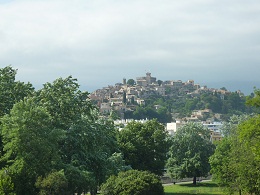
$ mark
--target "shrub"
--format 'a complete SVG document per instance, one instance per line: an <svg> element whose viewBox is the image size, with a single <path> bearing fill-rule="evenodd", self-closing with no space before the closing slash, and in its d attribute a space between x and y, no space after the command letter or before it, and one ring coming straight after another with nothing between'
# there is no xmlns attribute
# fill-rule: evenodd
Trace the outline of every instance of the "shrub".
<svg viewBox="0 0 260 195"><path fill-rule="evenodd" d="M128 171L119 173L118 176L111 176L101 187L101 193L104 195L158 195L163 195L164 193L162 184L159 177L152 173L145 171L130 170Z"/></svg>

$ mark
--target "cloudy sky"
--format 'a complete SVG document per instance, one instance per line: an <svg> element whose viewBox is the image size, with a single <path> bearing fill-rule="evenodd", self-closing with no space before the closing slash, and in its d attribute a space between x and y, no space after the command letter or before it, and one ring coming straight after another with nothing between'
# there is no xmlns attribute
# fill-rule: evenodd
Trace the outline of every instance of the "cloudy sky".
<svg viewBox="0 0 260 195"><path fill-rule="evenodd" d="M0 0L0 67L9 65L18 70L17 79L26 82L30 82L37 88L41 88L43 83L50 82L59 77L66 77L70 75L77 79L83 90L92 91L99 88L121 82L124 77L127 79L142 76L148 71L159 80L181 80L185 81L191 79L200 84L219 88L224 86L229 90L234 91L239 89L246 93L252 92L254 87L260 88L260 0L254 0L105 0Z"/></svg>

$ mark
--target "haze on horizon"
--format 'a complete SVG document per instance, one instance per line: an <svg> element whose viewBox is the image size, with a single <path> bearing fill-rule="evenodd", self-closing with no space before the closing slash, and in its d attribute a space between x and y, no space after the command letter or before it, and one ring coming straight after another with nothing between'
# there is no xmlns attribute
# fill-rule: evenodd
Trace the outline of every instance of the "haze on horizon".
<svg viewBox="0 0 260 195"><path fill-rule="evenodd" d="M26 82L30 82L37 88L41 88L43 83L50 82L59 77L66 77L70 75L78 79L79 83L84 90L92 91L99 88L121 82L123 78L130 79L145 75L148 70L155 78L162 80L181 80L185 81L191 79L200 84L218 88L225 87L230 91L240 90L247 94L253 92L253 87L260 88L260 54L260 0L231 0L227 1L221 0L186 0L182 1L172 0L127 0L123 1L113 0L77 0L73 1L63 0L0 0L0 60L1 68L9 65L18 70L17 79Z"/></svg>

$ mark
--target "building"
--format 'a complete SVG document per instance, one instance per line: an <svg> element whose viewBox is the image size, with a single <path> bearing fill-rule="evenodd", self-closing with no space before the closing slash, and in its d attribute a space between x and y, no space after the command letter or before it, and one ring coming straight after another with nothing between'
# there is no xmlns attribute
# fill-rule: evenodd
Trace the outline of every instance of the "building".
<svg viewBox="0 0 260 195"><path fill-rule="evenodd" d="M184 125L186 123L184 123L180 121L176 121L176 122L167 123L166 126L166 130L168 131L169 135L174 135L176 133L177 129Z"/></svg>
<svg viewBox="0 0 260 195"><path fill-rule="evenodd" d="M216 141L220 141L223 137L220 130L221 130L222 125L223 124L219 122L216 122L212 123L206 123L202 125L210 130L210 139L212 142ZM177 122L167 123L166 128L166 129L170 135L174 136L174 135L178 129L186 123L181 121L175 121Z"/></svg>
<svg viewBox="0 0 260 195"><path fill-rule="evenodd" d="M136 84L141 86L145 86L149 85L153 83L156 83L156 78L151 76L151 73L147 72L145 77L137 77L136 80Z"/></svg>

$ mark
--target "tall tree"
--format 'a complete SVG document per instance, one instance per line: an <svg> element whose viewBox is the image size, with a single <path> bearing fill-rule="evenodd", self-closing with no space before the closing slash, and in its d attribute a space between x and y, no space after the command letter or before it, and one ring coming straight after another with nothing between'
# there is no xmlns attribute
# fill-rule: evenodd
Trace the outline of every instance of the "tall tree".
<svg viewBox="0 0 260 195"><path fill-rule="evenodd" d="M163 171L166 159L166 154L168 150L168 140L167 142L168 135L163 125L156 120L152 120L145 123L135 122L128 123L126 127L119 132L119 136L118 140L119 144L119 147L123 154L125 159L126 164L131 166L134 169L143 170L147 170L159 175L163 174Z"/></svg>
<svg viewBox="0 0 260 195"><path fill-rule="evenodd" d="M117 150L116 131L112 122L101 120L96 108L92 105L87 97L88 93L81 92L75 79L69 77L64 79L60 78L51 83L46 83L43 88L35 93L33 97L25 99L14 106L10 114L3 117L1 128L1 134L3 137L4 149L5 153L0 160L6 164L2 171L6 170L12 181L16 194L35 194L40 190L35 187L35 182L38 181L38 187L42 190L52 190L54 186L47 189L44 183L51 180L55 175L61 179L61 186L56 190L64 190L64 185L68 185L67 193L76 193L80 194L85 191L92 189L92 194L96 194L97 187L108 177L110 164L112 154ZM63 178L63 172L65 177Z"/></svg>
<svg viewBox="0 0 260 195"><path fill-rule="evenodd" d="M87 92L82 92L79 88L79 84L77 83L77 79L75 79L70 76L64 79L60 78L56 79L53 83L46 83L43 88L37 91L37 103L40 105L45 107L52 117L53 123L57 128L61 128L65 130L69 130L69 129L76 121L80 119L82 115L90 116L88 117L92 118L93 117L92 113L95 108L91 103L88 97L89 93Z"/></svg>
<svg viewBox="0 0 260 195"><path fill-rule="evenodd" d="M168 172L172 178L176 178L193 177L193 184L196 184L196 177L207 176L210 170L210 166L208 161L209 157L213 154L214 150L214 145L210 141L210 131L201 124L195 123L189 123L178 129L178 130L172 139L172 142L169 153L169 158L167 162L167 166Z"/></svg>
<svg viewBox="0 0 260 195"><path fill-rule="evenodd" d="M259 115L252 116L246 115L239 116L232 116L228 122L224 123L222 131L225 137L217 146L215 153L210 157L211 171L213 178L219 182L228 192L232 192L237 191L241 193L244 192L252 194L259 194L260 190L259 186L260 182L259 178L260 178L259 168L260 160L259 146L260 138L260 119ZM257 102L259 101L258 96L255 96L256 99L250 99L249 104L257 107Z"/></svg>
<svg viewBox="0 0 260 195"><path fill-rule="evenodd" d="M28 83L27 84L23 82L14 80L18 71L14 69L10 66L6 66L8 67L0 68L0 117L4 115L9 113L15 103L20 101L21 100L25 97L32 94L34 91L32 84Z"/></svg>
<svg viewBox="0 0 260 195"><path fill-rule="evenodd" d="M1 161L6 163L5 169L10 175L15 186L15 190L16 194L34 194L37 192L34 185L38 176L44 175L57 165L59 161L58 148L58 143L62 136L62 131L58 129L54 129L51 124L51 118L46 109L35 104L32 98L30 98L16 104L9 115L5 115L2 120L1 132L3 140L5 154L1 157Z"/></svg>
<svg viewBox="0 0 260 195"><path fill-rule="evenodd" d="M61 129L66 132L63 141L59 142L62 161L65 170L64 172L68 180L68 185L71 190L75 192L80 193L90 187L95 195L96 189L106 178L106 166L108 166L108 159L116 150L116 133L113 124L110 122L99 119L99 114L96 107L92 105L88 97L88 93L79 90L79 85L76 80L70 76L64 79L60 78L51 83L45 83L44 88L37 92L37 103L42 106L46 107L52 118L52 123L55 128ZM90 176L92 180L89 180Z"/></svg>

